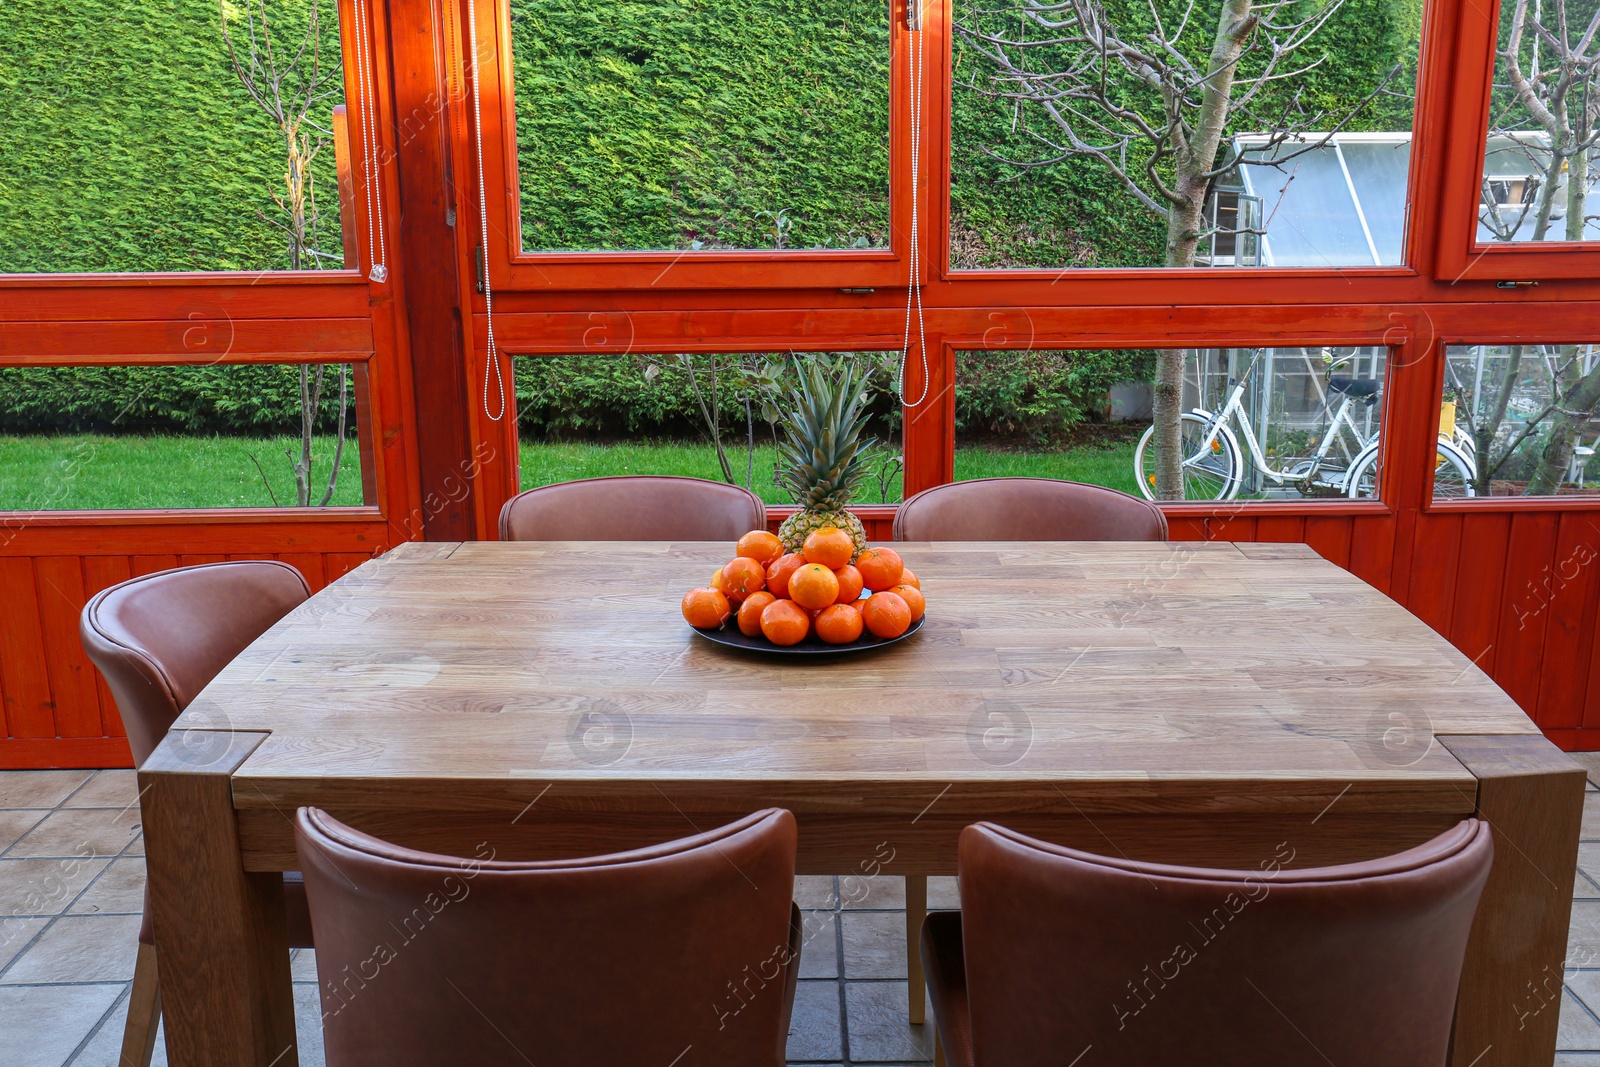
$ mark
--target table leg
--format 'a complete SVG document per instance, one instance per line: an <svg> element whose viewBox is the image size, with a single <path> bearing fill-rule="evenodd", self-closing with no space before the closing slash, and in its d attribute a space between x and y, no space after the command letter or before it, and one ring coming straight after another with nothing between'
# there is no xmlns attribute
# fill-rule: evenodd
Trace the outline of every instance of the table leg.
<svg viewBox="0 0 1600 1067"><path fill-rule="evenodd" d="M218 731L176 731L168 735L139 771L148 878L169 1064L182 1067L298 1067L281 873L245 873L232 798L231 775L267 734Z"/></svg>
<svg viewBox="0 0 1600 1067"><path fill-rule="evenodd" d="M920 955L920 933L927 911L927 877L922 875L907 875L905 880L908 981L909 1022L919 1025L925 1021L925 980Z"/></svg>
<svg viewBox="0 0 1600 1067"><path fill-rule="evenodd" d="M1585 779L1584 769L1539 735L1440 736L1438 740L1478 779L1476 816L1491 823L1496 853L1470 938L1458 1000L1452 1048L1452 1067L1548 1067L1554 1059Z"/></svg>

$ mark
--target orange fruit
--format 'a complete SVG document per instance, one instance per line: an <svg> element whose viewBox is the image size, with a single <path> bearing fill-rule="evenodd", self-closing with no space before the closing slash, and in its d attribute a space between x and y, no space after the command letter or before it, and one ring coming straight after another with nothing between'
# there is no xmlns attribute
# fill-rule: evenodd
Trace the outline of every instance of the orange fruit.
<svg viewBox="0 0 1600 1067"><path fill-rule="evenodd" d="M726 580L723 572L723 568L718 568L713 574L710 581L710 587L720 592L726 594L727 590Z"/></svg>
<svg viewBox="0 0 1600 1067"><path fill-rule="evenodd" d="M745 636L754 637L762 633L760 621L764 609L777 600L770 592L763 590L751 594L741 604L737 613L737 623L740 630Z"/></svg>
<svg viewBox="0 0 1600 1067"><path fill-rule="evenodd" d="M866 603L861 612L866 629L876 636L885 639L899 637L911 624L911 611L906 601L896 593L884 591L875 593Z"/></svg>
<svg viewBox="0 0 1600 1067"><path fill-rule="evenodd" d="M919 588L902 584L888 591L899 596L905 601L911 612L911 622L915 622L922 617L925 611L925 600Z"/></svg>
<svg viewBox="0 0 1600 1067"><path fill-rule="evenodd" d="M804 639L810 631L811 621L809 615L792 601L780 599L766 606L760 617L760 629L770 641L779 646L793 645Z"/></svg>
<svg viewBox="0 0 1600 1067"><path fill-rule="evenodd" d="M855 640L861 636L864 624L860 614L854 606L842 603L837 603L822 610L816 618L814 624L817 635L823 641L830 644L844 644Z"/></svg>
<svg viewBox="0 0 1600 1067"><path fill-rule="evenodd" d="M896 585L901 584L904 567L901 557L890 548L869 548L860 554L856 562L856 566L862 576L865 587L876 592L889 589Z"/></svg>
<svg viewBox="0 0 1600 1067"><path fill-rule="evenodd" d="M832 526L823 526L812 532L805 540L802 551L806 561L834 570L850 563L855 553L853 541L847 533Z"/></svg>
<svg viewBox="0 0 1600 1067"><path fill-rule="evenodd" d="M764 530L754 530L742 536L737 543L736 556L753 559L760 563L764 568L784 554L782 543L776 535Z"/></svg>
<svg viewBox="0 0 1600 1067"><path fill-rule="evenodd" d="M730 599L736 602L742 601L752 593L762 590L765 586L764 569L760 563L752 559L740 556L729 562L723 569L723 590Z"/></svg>
<svg viewBox="0 0 1600 1067"><path fill-rule="evenodd" d="M788 597L788 584L790 576L807 561L798 552L782 556L768 567L766 577L767 589L780 599Z"/></svg>
<svg viewBox="0 0 1600 1067"><path fill-rule="evenodd" d="M908 585L920 590L920 581L910 568L904 567L902 570L901 580L901 584Z"/></svg>
<svg viewBox="0 0 1600 1067"><path fill-rule="evenodd" d="M839 592L836 599L838 603L845 604L852 603L858 599L864 587L863 580L860 573L856 567L848 564L834 571L839 583Z"/></svg>
<svg viewBox="0 0 1600 1067"><path fill-rule="evenodd" d="M705 629L720 628L733 610L726 596L720 591L709 588L697 588L689 591L684 597L682 603L682 611L685 619L693 627Z"/></svg>
<svg viewBox="0 0 1600 1067"><path fill-rule="evenodd" d="M817 563L807 563L799 568L789 577L788 592L793 601L801 607L819 609L833 604L839 598L840 582L832 569Z"/></svg>

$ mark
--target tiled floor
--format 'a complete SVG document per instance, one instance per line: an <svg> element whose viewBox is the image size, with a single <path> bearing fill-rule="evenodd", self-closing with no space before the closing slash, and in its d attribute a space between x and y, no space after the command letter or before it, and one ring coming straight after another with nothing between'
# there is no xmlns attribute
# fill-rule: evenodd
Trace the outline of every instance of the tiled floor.
<svg viewBox="0 0 1600 1067"><path fill-rule="evenodd" d="M0 1065L7 1067L115 1067L134 962L144 871L134 777L129 771L0 772ZM931 1060L931 1026L911 1026L906 1020L903 884L898 878L800 878L795 896L805 914L806 936L788 1055L795 1064L914 1064ZM1579 757L1590 770L1564 990L1561 998L1558 1067L1600 1066L1600 785L1599 754ZM303 949L292 962L302 1065L323 1064L314 959ZM931 879L929 905L934 909L957 906L954 879ZM166 1063L160 1042L154 1063Z"/></svg>

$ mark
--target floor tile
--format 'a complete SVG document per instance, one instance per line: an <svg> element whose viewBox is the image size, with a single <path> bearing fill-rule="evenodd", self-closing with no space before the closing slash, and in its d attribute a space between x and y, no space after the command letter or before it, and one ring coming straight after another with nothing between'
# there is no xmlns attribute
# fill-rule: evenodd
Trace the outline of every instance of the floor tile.
<svg viewBox="0 0 1600 1067"><path fill-rule="evenodd" d="M1595 840L1600 840L1600 792L1586 791L1584 797L1581 837L1584 841Z"/></svg>
<svg viewBox="0 0 1600 1067"><path fill-rule="evenodd" d="M0 919L0 970L4 969L9 963L26 949L34 938L44 929L50 919L43 917L30 917L28 918L8 918Z"/></svg>
<svg viewBox="0 0 1600 1067"><path fill-rule="evenodd" d="M1574 971L1568 970L1565 975L1565 983L1567 990L1585 1004L1594 1014L1600 1009L1600 970L1590 970ZM1595 1045L1595 1050L1600 1052L1600 1045Z"/></svg>
<svg viewBox="0 0 1600 1067"><path fill-rule="evenodd" d="M906 937L904 911L843 913L840 917L843 933L843 961L845 977L849 979L904 979L906 975Z"/></svg>
<svg viewBox="0 0 1600 1067"><path fill-rule="evenodd" d="M292 949L291 958L291 981L299 983L317 983L319 980L316 968L315 953L313 949L308 948Z"/></svg>
<svg viewBox="0 0 1600 1067"><path fill-rule="evenodd" d="M127 1001L125 996L113 1008L94 1036L72 1062L71 1067L126 1067L120 1060L120 1051L126 1019ZM163 1030L158 1023L157 1036L152 1055L151 1067L168 1067Z"/></svg>
<svg viewBox="0 0 1600 1067"><path fill-rule="evenodd" d="M104 871L77 900L69 910L69 914L142 914L144 897L145 861L141 856L113 860Z"/></svg>
<svg viewBox="0 0 1600 1067"><path fill-rule="evenodd" d="M953 876L934 876L928 878L928 893L927 906L929 910L959 910L960 906L958 879Z"/></svg>
<svg viewBox="0 0 1600 1067"><path fill-rule="evenodd" d="M837 896L834 889L834 876L796 876L793 898L802 910L829 909L837 907Z"/></svg>
<svg viewBox="0 0 1600 1067"><path fill-rule="evenodd" d="M1600 1049L1600 1025L1569 990L1563 996L1561 1005L1557 1045L1557 1049L1575 1051Z"/></svg>
<svg viewBox="0 0 1600 1067"><path fill-rule="evenodd" d="M869 982L846 982L847 1027L850 1057L853 1063L877 1062L881 1063L931 1059L933 1045L933 1028L931 1024L914 1026L907 1021L907 989L905 981Z"/></svg>
<svg viewBox="0 0 1600 1067"><path fill-rule="evenodd" d="M121 993L123 986L116 984L0 987L0 1018L6 1021L0 1028L0 1063L10 1067L61 1067L99 1023Z"/></svg>
<svg viewBox="0 0 1600 1067"><path fill-rule="evenodd" d="M803 936L799 974L801 978L838 978L838 914L833 912L803 912Z"/></svg>
<svg viewBox="0 0 1600 1067"><path fill-rule="evenodd" d="M30 810L0 810L0 851L7 849L45 818L50 812L38 809Z"/></svg>
<svg viewBox="0 0 1600 1067"><path fill-rule="evenodd" d="M40 771L11 771L0 774L0 808L53 808L91 777L91 771L44 770Z"/></svg>
<svg viewBox="0 0 1600 1067"><path fill-rule="evenodd" d="M1600 785L1600 752L1586 752L1584 753L1569 753L1570 757L1584 767L1588 775L1590 787L1594 788Z"/></svg>
<svg viewBox="0 0 1600 1067"><path fill-rule="evenodd" d="M838 983L831 981L802 981L798 983L787 1048L787 1059L815 1061L839 1060L842 1056L839 989Z"/></svg>
<svg viewBox="0 0 1600 1067"><path fill-rule="evenodd" d="M1600 967L1600 902L1574 901L1569 929L1567 955L1565 963L1567 967Z"/></svg>
<svg viewBox="0 0 1600 1067"><path fill-rule="evenodd" d="M139 791L135 770L127 769L111 769L96 772L93 778L69 797L63 806L70 808L118 808L137 806Z"/></svg>
<svg viewBox="0 0 1600 1067"><path fill-rule="evenodd" d="M325 1058L319 992L315 985L296 984L293 990L299 1063L301 1067L325 1067Z"/></svg>
<svg viewBox="0 0 1600 1067"><path fill-rule="evenodd" d="M66 916L56 920L35 942L0 975L0 985L76 982L128 982L133 978L140 920L137 916Z"/></svg>
<svg viewBox="0 0 1600 1067"><path fill-rule="evenodd" d="M136 839L141 815L137 808L127 809L63 809L53 812L13 845L5 858L54 858L99 856L106 857L118 855Z"/></svg>
<svg viewBox="0 0 1600 1067"><path fill-rule="evenodd" d="M106 857L97 859L33 860L0 859L0 913L10 916L55 915L65 911L79 894L110 862Z"/></svg>
<svg viewBox="0 0 1600 1067"><path fill-rule="evenodd" d="M858 875L841 876L839 880L839 891L842 907L848 910L905 908L904 878L880 874L876 876Z"/></svg>

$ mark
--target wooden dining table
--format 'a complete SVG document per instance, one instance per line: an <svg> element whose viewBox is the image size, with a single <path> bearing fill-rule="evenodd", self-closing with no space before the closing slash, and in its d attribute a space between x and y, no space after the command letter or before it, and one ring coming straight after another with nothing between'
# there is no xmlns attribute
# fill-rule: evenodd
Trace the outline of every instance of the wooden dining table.
<svg viewBox="0 0 1600 1067"><path fill-rule="evenodd" d="M418 849L512 860L582 856L684 837L768 806L788 808L799 820L799 872L850 876L868 894L895 877L954 874L959 830L981 819L1108 856L1255 870L1287 849L1297 867L1362 860L1406 849L1473 815L1493 824L1496 855L1468 948L1454 1031L1454 1067L1552 1063L1585 776L1472 661L1393 601L1301 544L1099 542L911 543L896 546L920 578L928 605L924 628L896 645L823 657L794 657L719 647L687 628L678 601L732 554L728 543L409 543L361 566L305 602L242 653L195 699L139 775L169 1061L175 1065L291 1067L297 1060L280 872L297 868L292 822L299 806L317 806L365 832Z"/></svg>

